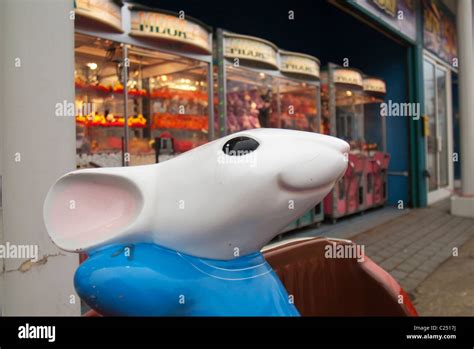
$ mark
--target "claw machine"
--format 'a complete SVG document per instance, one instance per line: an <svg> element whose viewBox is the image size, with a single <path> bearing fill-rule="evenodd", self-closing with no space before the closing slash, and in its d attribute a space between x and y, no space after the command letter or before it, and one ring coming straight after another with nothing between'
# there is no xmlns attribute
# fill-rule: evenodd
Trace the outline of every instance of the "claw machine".
<svg viewBox="0 0 474 349"><path fill-rule="evenodd" d="M365 201L366 183L364 175L366 173L367 157L364 147L364 110L365 96L363 88L363 75L358 69L343 67L330 63L325 71L321 74L322 132L345 140L351 145L351 150L348 156L348 167L345 174L335 186L331 193L324 200L324 213L335 223L338 218L363 211L365 207Z"/></svg>
<svg viewBox="0 0 474 349"><path fill-rule="evenodd" d="M365 188L366 208L376 207L384 205L387 199L387 172L390 159L390 155L386 150L386 121L385 117L381 115L381 105L384 101L386 93L386 84L382 79L374 77L364 77L363 82L363 88L366 98L364 106L364 121L365 131L364 135L365 145L364 145L368 160L365 173L365 178L366 184Z"/></svg>
<svg viewBox="0 0 474 349"><path fill-rule="evenodd" d="M183 19L179 14L125 2L108 0L94 1L76 0L75 37L76 127L77 167L104 167L148 164L166 160L214 139L212 64L212 29L200 21L187 16Z"/></svg>
<svg viewBox="0 0 474 349"><path fill-rule="evenodd" d="M216 125L221 136L248 129L259 128L283 128L314 132L318 132L320 128L320 86L319 82L320 64L318 59L309 55L281 50L272 43L263 39L250 36L237 34L218 29L216 44L216 57L218 69L217 79L218 93L218 103L216 111ZM296 221L282 231L284 232L312 224L317 224L323 220L323 211L320 205L310 210Z"/></svg>
<svg viewBox="0 0 474 349"><path fill-rule="evenodd" d="M111 52L120 50L120 44L107 40L103 40L76 33L75 38L75 94L76 116L76 155L78 167L110 167L122 165L123 149L123 128L124 122L122 100L112 87L117 85L120 80L117 64L108 58Z"/></svg>
<svg viewBox="0 0 474 349"><path fill-rule="evenodd" d="M216 56L218 71L217 77L218 93L217 122L221 136L248 129L268 127L274 122L274 115L278 109L276 73L278 72L278 49L273 43L259 38L231 33L217 29Z"/></svg>

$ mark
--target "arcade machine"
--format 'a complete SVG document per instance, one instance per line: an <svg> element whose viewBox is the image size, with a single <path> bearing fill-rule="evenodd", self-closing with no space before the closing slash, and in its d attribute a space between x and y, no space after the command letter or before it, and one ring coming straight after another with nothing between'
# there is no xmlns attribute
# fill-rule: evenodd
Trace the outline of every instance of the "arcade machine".
<svg viewBox="0 0 474 349"><path fill-rule="evenodd" d="M75 4L76 17L75 26L75 73L76 91L77 161L78 167L101 167L139 165L162 161L214 139L212 97L212 34L211 29L203 23L188 16L181 20L178 14L131 4L108 0L93 2L78 0Z"/></svg>
<svg viewBox="0 0 474 349"><path fill-rule="evenodd" d="M218 28L217 35L218 94L219 99L218 110L219 133L223 135L254 128L282 128L314 132L318 132L320 123L319 110L319 69L320 63L317 58L304 54L280 50L272 43L259 38L231 33Z"/></svg>
<svg viewBox="0 0 474 349"><path fill-rule="evenodd" d="M218 131L221 136L244 130L258 128L282 128L314 132L318 132L320 127L320 87L319 83L320 63L317 58L304 54L280 50L272 43L260 38L237 34L217 29L217 53L216 57L218 69L218 105L217 112L218 118L215 122L220 126ZM322 205L317 205L289 226L282 232L321 222L323 217Z"/></svg>
<svg viewBox="0 0 474 349"><path fill-rule="evenodd" d="M78 167L110 167L123 165L124 114L123 105L123 89L117 91L117 86L121 84L120 69L117 61L114 61L114 55L122 55L122 49L119 43L114 42L76 33L75 38L75 94L76 116L76 140L77 162Z"/></svg>
<svg viewBox="0 0 474 349"><path fill-rule="evenodd" d="M321 75L321 84L322 122L321 129L322 133L338 137L350 143L352 149L348 155L348 166L345 174L335 186L333 190L324 200L324 213L335 223L338 218L363 211L365 207L364 195L366 191L364 175L367 164L367 157L364 148L364 105L365 98L363 87L363 78L361 72L353 68L341 67L331 63Z"/></svg>
<svg viewBox="0 0 474 349"><path fill-rule="evenodd" d="M273 120L272 116L278 108L277 93L277 85L274 74L278 71L278 50L275 45L263 39L230 33L218 29L217 34L218 96L219 98L218 111L219 132L221 136L249 129L265 127L269 127Z"/></svg>
<svg viewBox="0 0 474 349"><path fill-rule="evenodd" d="M365 174L365 179L366 183L365 190L365 207L368 208L379 206L383 206L387 198L387 174L390 156L386 151L386 120L381 114L381 103L383 103L386 92L386 85L384 81L378 78L372 77L365 77L363 80L363 89L366 96L366 101L364 105L365 145L365 150L368 159Z"/></svg>

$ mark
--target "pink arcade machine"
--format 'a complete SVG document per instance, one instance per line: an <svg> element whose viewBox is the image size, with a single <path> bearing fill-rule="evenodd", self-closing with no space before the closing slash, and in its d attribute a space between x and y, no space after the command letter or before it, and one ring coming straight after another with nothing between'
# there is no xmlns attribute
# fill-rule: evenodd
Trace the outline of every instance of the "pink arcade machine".
<svg viewBox="0 0 474 349"><path fill-rule="evenodd" d="M372 207L383 206L387 198L387 173L390 157L386 150L386 124L385 119L381 114L381 103L383 103L386 93L386 85L384 81L378 78L372 77L365 77L363 80L363 88L366 99L364 106L364 139L365 143L364 146L367 157L367 165L365 169L364 177L366 182L365 189L365 206L367 209Z"/></svg>
<svg viewBox="0 0 474 349"><path fill-rule="evenodd" d="M363 75L358 69L342 67L330 63L327 68L321 75L322 92L321 96L322 106L322 133L332 135L348 141L352 147L348 157L348 166L345 174L336 185L332 191L324 200L324 212L334 223L341 217L363 211L366 207L365 197L367 183L366 178L368 163L367 153L364 149L364 105L366 98L363 88Z"/></svg>

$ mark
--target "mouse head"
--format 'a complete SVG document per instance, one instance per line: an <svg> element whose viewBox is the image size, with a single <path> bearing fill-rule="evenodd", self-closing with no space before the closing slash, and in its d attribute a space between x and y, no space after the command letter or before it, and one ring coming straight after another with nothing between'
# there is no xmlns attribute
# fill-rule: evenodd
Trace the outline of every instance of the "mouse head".
<svg viewBox="0 0 474 349"><path fill-rule="evenodd" d="M340 139L315 133L277 129L256 129L236 133L211 142L187 152L171 160L154 165L114 168L91 169L74 171L60 178L49 191L44 206L44 218L47 229L54 242L61 248L71 251L88 251L115 243L150 242L194 256L216 259L230 259L258 251L291 222L322 200L330 191L335 183L345 173L349 145Z"/></svg>

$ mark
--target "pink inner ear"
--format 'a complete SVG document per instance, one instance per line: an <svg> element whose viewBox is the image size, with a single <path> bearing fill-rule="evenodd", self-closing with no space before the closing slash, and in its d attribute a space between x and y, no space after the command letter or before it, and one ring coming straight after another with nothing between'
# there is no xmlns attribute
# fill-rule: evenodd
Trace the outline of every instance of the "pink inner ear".
<svg viewBox="0 0 474 349"><path fill-rule="evenodd" d="M47 212L48 227L54 240L61 247L68 249L80 249L113 238L125 229L138 215L142 206L142 198L137 188L126 179L112 175L83 173L65 177L57 183L50 194L49 212Z"/></svg>

